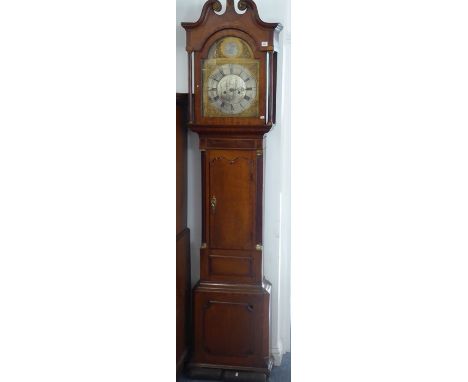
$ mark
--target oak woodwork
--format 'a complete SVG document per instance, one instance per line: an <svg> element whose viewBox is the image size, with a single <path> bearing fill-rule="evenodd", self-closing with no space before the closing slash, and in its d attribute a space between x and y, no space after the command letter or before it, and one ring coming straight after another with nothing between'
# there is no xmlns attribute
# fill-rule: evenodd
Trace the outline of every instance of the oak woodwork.
<svg viewBox="0 0 468 382"><path fill-rule="evenodd" d="M242 0L241 5L245 12L239 13L235 8L233 0L227 0L225 12L220 15L213 9L220 5L218 0L208 0L203 7L199 20L195 22L182 22L182 26L186 31L186 47L189 57L189 73L188 84L189 94L194 94L194 104L190 111L190 121L202 125L216 125L251 126L271 124L274 119L274 107L266 108L266 87L270 88L271 97L275 98L276 60L271 59L269 71L271 75L267 79L266 54L276 52L278 37L282 27L280 23L268 23L261 20L255 3L251 0ZM213 42L227 35L239 37L249 44L256 58L260 60L260 73L258 86L260 90L259 101L262 119L256 118L204 118L201 114L202 101L201 70L202 60L207 56L209 48ZM192 52L194 56L194 66L191 60Z"/></svg>
<svg viewBox="0 0 468 382"><path fill-rule="evenodd" d="M254 227L255 223L255 200L256 186L255 182L256 168L256 152L236 150L209 150L208 155L208 171L207 182L208 189L207 196L211 202L216 201L210 205L208 225L210 229L209 244L212 249L230 249L249 250L255 247Z"/></svg>
<svg viewBox="0 0 468 382"><path fill-rule="evenodd" d="M271 361L269 353L269 321L271 285L267 281L264 285L258 286L235 285L229 288L200 283L194 291L194 355L191 361L192 365L198 364L201 368L210 365L229 365L240 370L253 370L262 371L267 373L271 367Z"/></svg>
<svg viewBox="0 0 468 382"><path fill-rule="evenodd" d="M270 305L271 285L263 276L263 198L265 155L265 136L274 125L276 108L276 77L278 34L282 28L280 24L265 22L260 19L256 5L252 0L240 0L235 7L234 0L227 0L225 12L221 13L221 3L216 0L207 0L197 21L181 23L186 31L186 48L189 58L188 86L191 103L189 109L189 128L198 134L201 154L202 204L200 263L200 280L193 290L193 351L189 364L192 376L202 375L201 371L218 369L269 374L273 363L270 354ZM208 55L210 47L218 40L228 36L238 37L250 46L254 58L259 61L258 94L259 116L253 117L231 115L212 117L205 117L202 112L203 93L202 76L203 61ZM222 375L222 373L207 373L206 375Z"/></svg>
<svg viewBox="0 0 468 382"><path fill-rule="evenodd" d="M255 40L259 42L255 49L262 51L269 51L274 49L275 41L278 35L274 32L279 32L282 28L281 24L264 22L260 19L256 5L253 0L245 0L247 6L245 14L236 13L233 0L227 0L225 13L220 18L218 14L213 17L213 4L220 2L216 0L208 0L203 7L199 20L195 22L183 22L181 25L188 31L186 41L186 51L197 51L201 50L207 37L222 29L232 28L247 32L252 35ZM261 41L267 41L267 46L262 46Z"/></svg>

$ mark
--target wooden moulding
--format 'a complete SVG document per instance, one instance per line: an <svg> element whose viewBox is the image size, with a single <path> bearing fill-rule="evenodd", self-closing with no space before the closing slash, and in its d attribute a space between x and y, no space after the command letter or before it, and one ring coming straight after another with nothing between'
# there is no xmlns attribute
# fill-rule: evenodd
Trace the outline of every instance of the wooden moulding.
<svg viewBox="0 0 468 382"><path fill-rule="evenodd" d="M275 33L279 33L282 28L281 23L272 23L264 22L260 17L255 3L251 0L244 0L240 2L240 6L242 13L238 13L235 8L233 0L226 0L226 11L222 14L215 13L220 10L220 2L217 0L209 0L205 4L202 10L199 20L195 22L184 22L180 25L187 31L186 51L200 51L206 39L213 34L222 29L230 28L244 30L248 30L252 37L257 41L259 50L264 51L269 51L274 49L274 43ZM268 42L266 46L260 42ZM219 21L222 16L222 22Z"/></svg>
<svg viewBox="0 0 468 382"><path fill-rule="evenodd" d="M235 138L231 138L220 136L203 135L200 136L199 145L200 149L204 150L223 149L248 150L263 150L263 137L259 138L254 136L254 137Z"/></svg>
<svg viewBox="0 0 468 382"><path fill-rule="evenodd" d="M224 135L234 137L249 137L253 136L262 137L271 130L273 124L243 126L241 125L230 125L210 126L198 124L188 124L189 128L193 131L201 135L210 135L217 136Z"/></svg>

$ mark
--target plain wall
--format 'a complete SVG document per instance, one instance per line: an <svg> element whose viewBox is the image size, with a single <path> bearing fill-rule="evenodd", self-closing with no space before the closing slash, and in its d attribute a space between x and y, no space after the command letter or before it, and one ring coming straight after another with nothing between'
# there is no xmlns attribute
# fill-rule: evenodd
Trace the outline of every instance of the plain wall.
<svg viewBox="0 0 468 382"><path fill-rule="evenodd" d="M264 272L266 277L272 284L271 351L277 365L281 363L281 358L284 353L290 351L290 203L290 175L291 169L290 148L290 1L272 0L258 0L256 2L261 19L267 22L279 22L284 26L280 36L280 42L278 62L277 113L277 123L267 135L265 155L266 161L264 207ZM188 143L188 225L191 231L192 284L199 280L199 250L201 243L201 166L197 134L189 132ZM187 81L188 76L187 63L187 55L185 49L185 31L180 25L181 21L198 21L205 0L177 0L176 7L177 70L176 87L177 92L188 92ZM221 0L224 9L225 1Z"/></svg>

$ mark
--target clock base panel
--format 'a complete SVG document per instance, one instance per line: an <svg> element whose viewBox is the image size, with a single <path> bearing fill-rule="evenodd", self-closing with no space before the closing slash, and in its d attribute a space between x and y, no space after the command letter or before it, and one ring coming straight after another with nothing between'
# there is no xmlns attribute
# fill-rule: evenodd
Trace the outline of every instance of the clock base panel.
<svg viewBox="0 0 468 382"><path fill-rule="evenodd" d="M270 326L270 302L271 284L264 279L263 283L254 285L242 284L228 284L200 283L194 288L193 295L194 321L194 342L193 353L189 367L214 368L226 370L238 370L264 373L268 375L271 369L270 344L269 336Z"/></svg>

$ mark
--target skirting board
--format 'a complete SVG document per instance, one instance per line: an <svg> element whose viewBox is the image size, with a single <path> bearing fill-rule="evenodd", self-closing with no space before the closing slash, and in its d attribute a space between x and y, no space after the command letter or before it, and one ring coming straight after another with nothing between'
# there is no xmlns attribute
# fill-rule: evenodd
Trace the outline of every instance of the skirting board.
<svg viewBox="0 0 468 382"><path fill-rule="evenodd" d="M283 354L284 354L281 344L278 344L278 346L271 349L271 355L273 358L274 366L280 366L282 361Z"/></svg>
<svg viewBox="0 0 468 382"><path fill-rule="evenodd" d="M177 363L176 368L176 372L178 375L180 371L181 372L186 361L188 356L188 349L186 349L182 355Z"/></svg>

